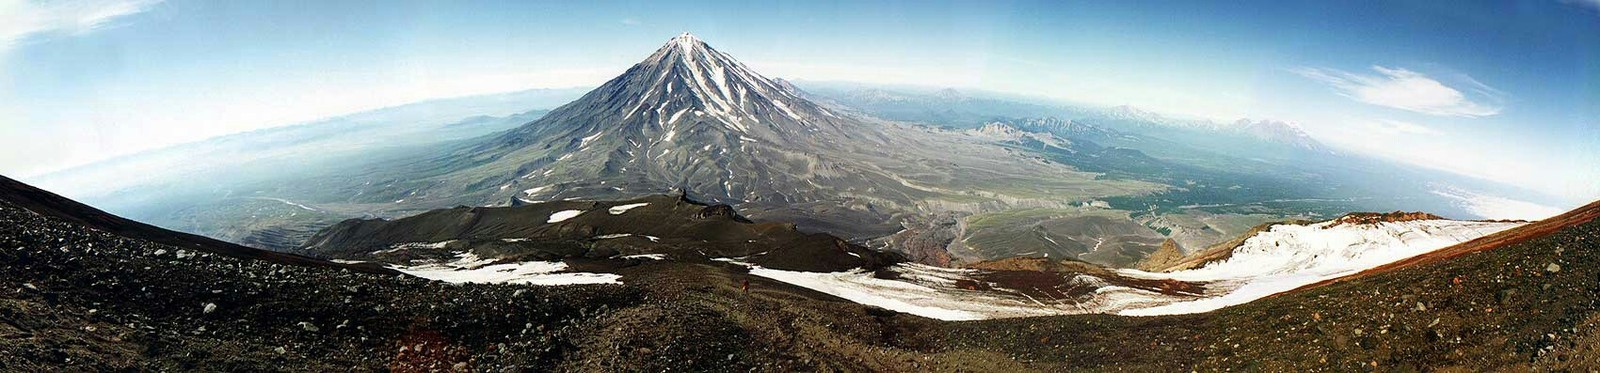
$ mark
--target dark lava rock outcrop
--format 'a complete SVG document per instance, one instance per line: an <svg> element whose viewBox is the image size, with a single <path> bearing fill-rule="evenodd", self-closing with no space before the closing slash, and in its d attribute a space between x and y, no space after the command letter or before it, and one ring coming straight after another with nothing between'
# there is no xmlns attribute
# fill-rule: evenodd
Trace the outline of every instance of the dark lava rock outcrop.
<svg viewBox="0 0 1600 373"><path fill-rule="evenodd" d="M243 259L254 259L283 264L345 268L365 272L383 274L399 274L395 271L371 265L342 264L295 255L256 249L197 235L168 230L117 216L50 192L45 191L4 176L0 176L0 199L11 203L13 208L18 208L123 237L141 239L195 251L213 253Z"/></svg>
<svg viewBox="0 0 1600 373"><path fill-rule="evenodd" d="M656 196L624 201L558 201L507 207L462 207L432 211L396 220L354 219L341 222L315 235L301 251L317 257L402 263L415 258L422 252L437 254L472 252L480 257L513 260L552 260L654 254L664 254L677 259L741 258L740 260L775 269L828 272L858 268L875 269L904 260L898 254L875 251L826 234L802 232L788 223L751 222L726 205L708 205L681 197Z"/></svg>

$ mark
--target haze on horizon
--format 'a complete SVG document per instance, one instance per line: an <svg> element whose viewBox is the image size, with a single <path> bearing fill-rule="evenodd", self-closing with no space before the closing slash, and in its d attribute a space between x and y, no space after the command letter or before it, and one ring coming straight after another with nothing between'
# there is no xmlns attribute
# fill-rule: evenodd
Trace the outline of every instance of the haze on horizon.
<svg viewBox="0 0 1600 373"><path fill-rule="evenodd" d="M1167 114L1215 119L1266 118L1294 121L1318 139L1348 149L1530 188L1577 203L1600 198L1600 93L1600 6L1595 1L1494 3L1352 2L1295 5L1253 1L1212 4L898 3L797 3L778 5L708 2L688 4L524 4L209 2L140 0L44 2L0 0L0 173L25 178L132 153L229 134L430 99L548 87L592 87L617 74L672 36L687 30L769 76L812 81L843 81L991 90L1106 106L1131 105Z"/></svg>

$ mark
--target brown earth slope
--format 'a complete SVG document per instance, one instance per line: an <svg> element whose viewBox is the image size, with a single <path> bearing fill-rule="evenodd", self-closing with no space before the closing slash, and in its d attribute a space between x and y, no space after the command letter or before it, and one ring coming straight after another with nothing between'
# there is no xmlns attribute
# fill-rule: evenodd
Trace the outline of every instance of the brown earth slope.
<svg viewBox="0 0 1600 373"><path fill-rule="evenodd" d="M1152 272L1158 272L1177 265L1184 259L1183 250L1179 246L1175 240L1169 238L1163 242L1160 248L1134 265L1135 269Z"/></svg>

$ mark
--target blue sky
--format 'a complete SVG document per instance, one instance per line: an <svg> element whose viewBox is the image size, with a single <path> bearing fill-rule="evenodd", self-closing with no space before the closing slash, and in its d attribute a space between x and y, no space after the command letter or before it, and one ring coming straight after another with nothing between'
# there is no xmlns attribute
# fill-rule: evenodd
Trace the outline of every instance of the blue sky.
<svg viewBox="0 0 1600 373"><path fill-rule="evenodd" d="M1269 118L1295 121L1321 140L1350 149L1520 185L1579 201L1600 198L1600 0L1489 2L1462 1L1330 2L1229 1L1223 2L930 2L834 3L815 1L757 4L738 2L407 2L114 0L81 2L0 0L0 174L28 176L138 151L242 131L433 98L543 87L593 86L620 72L678 33L688 31L770 76L807 80L855 81L987 89L1105 105L1127 104L1167 113L1218 119Z"/></svg>

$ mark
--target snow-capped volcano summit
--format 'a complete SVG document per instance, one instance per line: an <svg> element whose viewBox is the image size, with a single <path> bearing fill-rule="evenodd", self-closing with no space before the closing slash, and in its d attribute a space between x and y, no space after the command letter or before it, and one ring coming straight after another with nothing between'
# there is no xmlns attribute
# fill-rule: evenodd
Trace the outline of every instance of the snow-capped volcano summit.
<svg viewBox="0 0 1600 373"><path fill-rule="evenodd" d="M680 110L701 110L739 129L758 124L762 116L781 115L798 122L803 122L802 117L794 110L821 111L776 82L753 71L730 56L714 49L691 34L685 33L674 38L648 58L608 84L643 80L645 92L628 92L638 99L638 103L629 109L630 113L651 109L664 111L681 105Z"/></svg>
<svg viewBox="0 0 1600 373"><path fill-rule="evenodd" d="M513 183L527 192L515 197L529 201L548 200L560 193L628 195L632 192L660 192L677 188L718 202L741 202L776 197L792 201L807 193L787 184L803 182L786 179L791 175L835 176L831 164L820 155L841 152L840 147L860 134L844 131L845 127L859 127L858 118L845 119L799 96L796 91L762 75L688 33L674 37L642 61L572 103L559 107L539 120L509 132L478 150L490 153L546 153L543 157L520 162L514 167L519 176ZM582 187L571 183L597 183Z"/></svg>
<svg viewBox="0 0 1600 373"><path fill-rule="evenodd" d="M662 149L674 142L710 141L733 146L741 139L792 142L794 136L838 127L830 120L834 114L800 97L793 90L752 70L745 65L687 32L671 39L645 59L578 100L555 110L546 118L574 122L569 126L542 126L524 129L535 130L537 135L570 134L577 137L581 146L606 137L630 140L649 150ZM530 134L519 130L518 137Z"/></svg>
<svg viewBox="0 0 1600 373"><path fill-rule="evenodd" d="M489 193L488 201L536 202L574 198L617 198L682 190L703 201L736 204L759 202L787 208L811 201L840 201L838 194L872 190L879 200L905 199L897 186L875 186L894 182L874 165L862 163L855 156L868 155L877 160L892 158L883 126L874 119L836 113L802 97L797 89L760 74L687 32L673 38L621 74L574 101L556 109L537 120L439 160L446 172L424 189L465 185L465 189L442 191L452 195Z"/></svg>
<svg viewBox="0 0 1600 373"><path fill-rule="evenodd" d="M370 201L438 205L481 205L577 199L617 199L682 191L699 201L737 205L753 217L796 221L803 227L854 238L890 234L900 229L894 217L944 204L944 195L994 195L1002 204L1023 201L997 192L954 191L948 188L971 179L1026 179L1019 183L1043 189L1081 189L1076 181L1094 177L1060 165L1025 161L987 140L892 123L858 114L836 111L806 99L804 93L780 80L768 78L690 34L676 36L613 79L539 119L496 136L450 151L421 165L409 164L387 179L353 192Z"/></svg>

